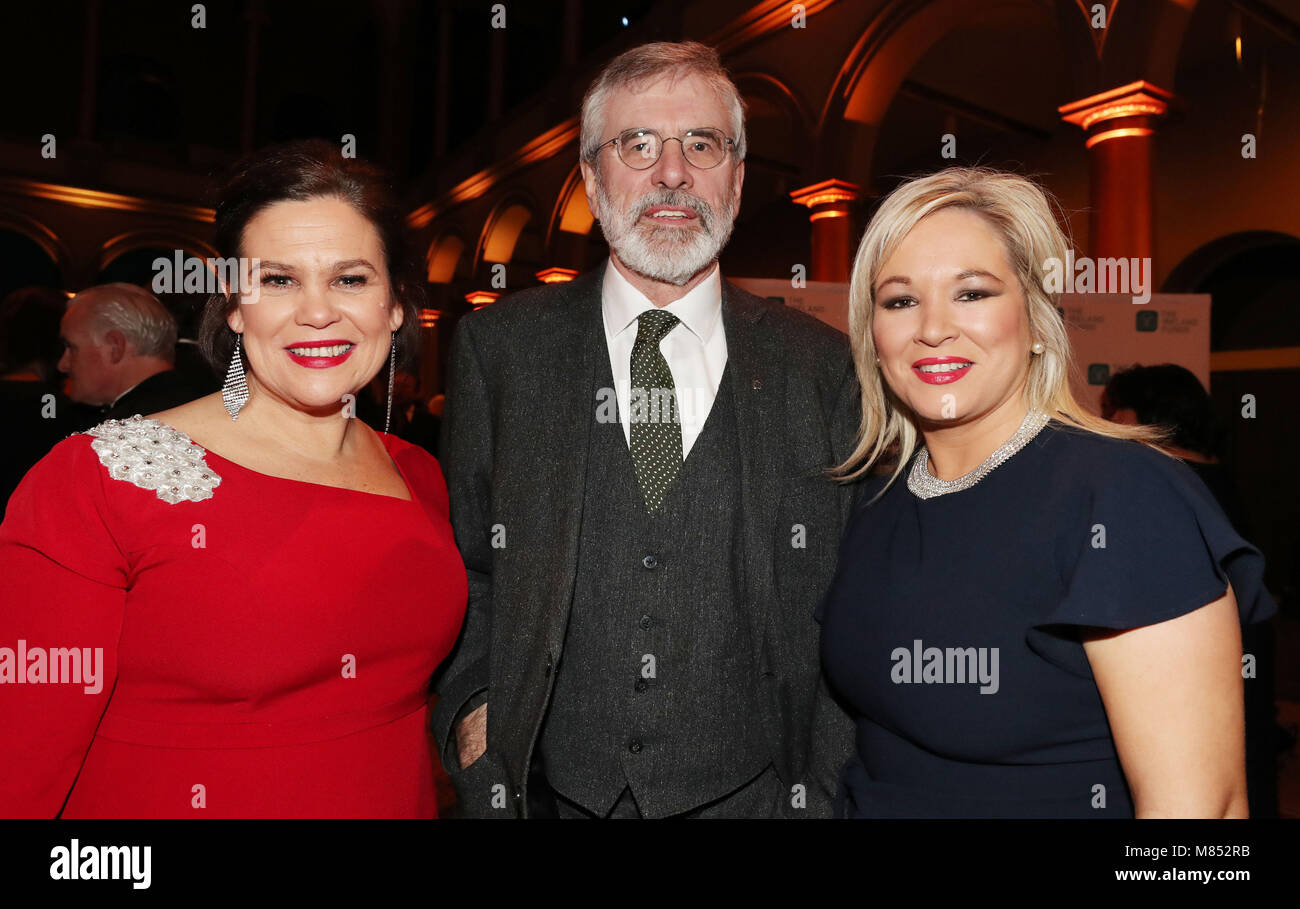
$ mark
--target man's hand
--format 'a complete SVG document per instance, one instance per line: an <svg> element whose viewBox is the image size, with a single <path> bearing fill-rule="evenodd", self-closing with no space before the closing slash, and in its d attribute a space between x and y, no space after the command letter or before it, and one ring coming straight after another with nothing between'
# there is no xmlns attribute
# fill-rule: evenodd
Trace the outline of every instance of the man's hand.
<svg viewBox="0 0 1300 909"><path fill-rule="evenodd" d="M487 713L488 704L484 703L462 719L457 727L457 739L461 769L466 769L480 757L486 749Z"/></svg>

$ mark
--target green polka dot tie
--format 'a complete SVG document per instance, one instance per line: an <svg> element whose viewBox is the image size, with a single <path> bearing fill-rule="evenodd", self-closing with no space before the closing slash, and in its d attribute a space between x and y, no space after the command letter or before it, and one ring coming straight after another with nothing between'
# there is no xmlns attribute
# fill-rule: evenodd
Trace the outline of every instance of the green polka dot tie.
<svg viewBox="0 0 1300 909"><path fill-rule="evenodd" d="M672 373L659 348L660 342L679 321L673 314L660 310L649 310L639 315L637 333L631 354L630 446L635 470L642 490L647 511L653 513L659 509L667 490L681 470L683 445Z"/></svg>

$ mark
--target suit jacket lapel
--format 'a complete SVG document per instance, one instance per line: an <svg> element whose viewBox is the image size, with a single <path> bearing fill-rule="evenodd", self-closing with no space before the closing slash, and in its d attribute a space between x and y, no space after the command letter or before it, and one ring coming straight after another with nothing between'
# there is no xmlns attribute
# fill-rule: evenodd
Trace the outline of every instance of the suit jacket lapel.
<svg viewBox="0 0 1300 909"><path fill-rule="evenodd" d="M764 308L758 300L725 280L723 286L722 316L727 342L728 368L731 378L741 464L741 497L744 518L745 548L744 558L747 599L755 610L756 646L762 641L762 628L770 597L762 594L770 589L769 579L772 562L773 529L781 492L781 456L785 425L784 350L779 338L773 337L763 321Z"/></svg>
<svg viewBox="0 0 1300 909"><path fill-rule="evenodd" d="M558 459L557 480L549 491L549 511L559 518L553 526L559 528L554 555L561 567L557 575L564 583L552 585L555 595L549 610L552 615L566 618L572 601L576 572L588 465L589 439L597 402L592 393L598 356L608 356L601 316L601 293L604 269L598 268L573 281L568 288L571 294L554 335L547 339L554 353L547 360L548 367L537 377L541 403L553 418L538 420L537 453Z"/></svg>

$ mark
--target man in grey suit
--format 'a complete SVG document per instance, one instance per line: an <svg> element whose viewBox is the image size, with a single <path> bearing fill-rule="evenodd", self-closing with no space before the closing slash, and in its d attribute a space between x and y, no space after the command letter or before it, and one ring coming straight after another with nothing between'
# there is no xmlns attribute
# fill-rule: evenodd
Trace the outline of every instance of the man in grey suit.
<svg viewBox="0 0 1300 909"><path fill-rule="evenodd" d="M812 615L833 574L840 536L857 488L833 483L822 472L847 457L858 425L858 391L846 336L809 316L748 294L720 278L716 257L730 235L744 176L745 135L741 100L713 50L702 45L657 43L634 48L611 62L589 89L582 108L581 165L587 196L612 250L608 264L569 283L523 291L463 318L454 337L442 446L456 538L468 570L471 596L463 634L437 685L434 733L466 815L484 817L827 817L838 770L851 751L851 724L828 694L819 669L819 630Z"/></svg>

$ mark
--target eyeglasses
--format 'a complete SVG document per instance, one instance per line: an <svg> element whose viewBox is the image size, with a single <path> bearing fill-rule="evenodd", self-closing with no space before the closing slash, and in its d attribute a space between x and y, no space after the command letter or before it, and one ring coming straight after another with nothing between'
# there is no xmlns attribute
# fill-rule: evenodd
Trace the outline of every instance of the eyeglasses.
<svg viewBox="0 0 1300 909"><path fill-rule="evenodd" d="M701 128L689 130L681 137L662 137L656 130L644 128L630 128L596 148L597 153L608 145L614 145L621 161L632 169L643 170L652 167L660 158L666 141L675 140L681 144L683 155L689 164L699 169L711 169L721 164L726 158L729 150L735 147L735 141L715 128Z"/></svg>

